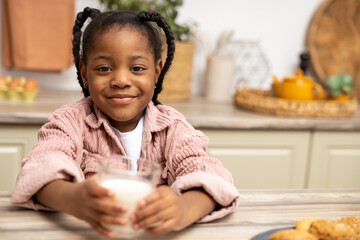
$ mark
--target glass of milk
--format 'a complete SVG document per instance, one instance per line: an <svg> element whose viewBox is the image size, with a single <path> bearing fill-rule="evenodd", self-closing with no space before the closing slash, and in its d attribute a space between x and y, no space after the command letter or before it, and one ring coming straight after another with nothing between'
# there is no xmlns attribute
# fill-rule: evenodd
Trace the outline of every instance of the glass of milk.
<svg viewBox="0 0 360 240"><path fill-rule="evenodd" d="M154 191L158 182L160 174L160 166L155 162L146 159L138 158L139 159L118 155L108 157L100 158L98 164L99 184L102 186L111 190L116 194L115 201L126 204L128 206L128 210L126 214L127 217L136 209L138 201ZM133 238L143 233L142 230L134 230L131 226L131 221L129 220L127 225L121 226L122 225L102 224L106 227L114 231L116 237L125 238Z"/></svg>

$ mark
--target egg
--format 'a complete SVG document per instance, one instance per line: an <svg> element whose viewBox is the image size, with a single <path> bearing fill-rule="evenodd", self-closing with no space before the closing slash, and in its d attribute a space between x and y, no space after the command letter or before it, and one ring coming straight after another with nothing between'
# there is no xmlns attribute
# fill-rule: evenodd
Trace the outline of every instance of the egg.
<svg viewBox="0 0 360 240"><path fill-rule="evenodd" d="M27 91L34 91L39 89L39 87L37 81L33 78L29 78L31 79L28 79L24 85L24 90Z"/></svg>
<svg viewBox="0 0 360 240"><path fill-rule="evenodd" d="M5 77L0 77L0 89L2 89L7 88L7 84L6 79Z"/></svg>
<svg viewBox="0 0 360 240"><path fill-rule="evenodd" d="M24 100L27 101L32 101L37 97L39 90L38 82L33 78L29 78L25 83L23 87L24 89L23 93L22 94Z"/></svg>
<svg viewBox="0 0 360 240"><path fill-rule="evenodd" d="M8 90L8 83L11 81L11 77L9 76L5 76L7 77L0 77L0 99L5 99L7 98Z"/></svg>
<svg viewBox="0 0 360 240"><path fill-rule="evenodd" d="M8 99L17 101L18 100L22 100L23 96L22 98L23 87L26 81L26 78L24 77L18 77L16 78L15 78L8 83Z"/></svg>
<svg viewBox="0 0 360 240"><path fill-rule="evenodd" d="M11 81L8 84L9 91L10 90L22 91L23 87L26 81L25 77L21 77L19 78L15 78Z"/></svg>
<svg viewBox="0 0 360 240"><path fill-rule="evenodd" d="M0 77L0 89L6 89L6 90L8 89L8 85L11 81L11 76L2 76L4 77Z"/></svg>

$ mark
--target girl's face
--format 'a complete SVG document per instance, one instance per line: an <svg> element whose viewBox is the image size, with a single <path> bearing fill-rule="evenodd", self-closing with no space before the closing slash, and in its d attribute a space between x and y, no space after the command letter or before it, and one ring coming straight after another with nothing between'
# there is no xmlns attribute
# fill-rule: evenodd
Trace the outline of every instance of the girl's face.
<svg viewBox="0 0 360 240"><path fill-rule="evenodd" d="M135 29L125 26L120 30L113 28L100 35L95 40L94 48L88 53L86 65L80 63L80 69L84 86L89 90L91 98L98 108L104 112L109 118L111 125L123 132L127 132L133 130L142 116L147 105L152 99L155 85L162 68L161 59L155 63L153 54L149 48L148 39Z"/></svg>

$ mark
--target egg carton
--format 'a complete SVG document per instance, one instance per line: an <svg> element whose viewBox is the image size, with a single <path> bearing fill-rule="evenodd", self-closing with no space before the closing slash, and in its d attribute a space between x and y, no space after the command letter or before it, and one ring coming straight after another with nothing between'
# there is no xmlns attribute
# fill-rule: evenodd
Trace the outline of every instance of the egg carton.
<svg viewBox="0 0 360 240"><path fill-rule="evenodd" d="M38 84L36 80L32 78L28 79L28 80L24 77L16 78L12 79L9 75L5 77L0 77L0 99L4 100L21 101L32 101L37 97L39 90Z"/></svg>

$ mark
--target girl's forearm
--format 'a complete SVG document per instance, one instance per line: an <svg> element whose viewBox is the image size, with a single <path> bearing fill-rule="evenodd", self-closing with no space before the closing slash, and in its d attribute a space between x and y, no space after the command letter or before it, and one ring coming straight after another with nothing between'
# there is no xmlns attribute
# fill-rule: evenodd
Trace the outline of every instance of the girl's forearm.
<svg viewBox="0 0 360 240"><path fill-rule="evenodd" d="M180 196L182 198L189 203L188 206L190 206L189 213L191 213L192 222L194 222L210 213L216 208L217 204L213 198L202 189L200 188L198 189L193 189L186 192Z"/></svg>
<svg viewBox="0 0 360 240"><path fill-rule="evenodd" d="M65 212L69 212L68 205L67 203L69 203L68 198L69 194L72 189L73 185L73 183L63 180L54 180L46 185L41 189L37 192L35 196L37 201L43 205L55 210Z"/></svg>

